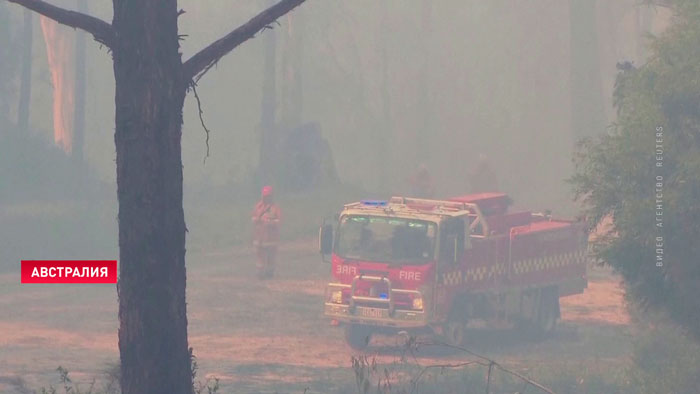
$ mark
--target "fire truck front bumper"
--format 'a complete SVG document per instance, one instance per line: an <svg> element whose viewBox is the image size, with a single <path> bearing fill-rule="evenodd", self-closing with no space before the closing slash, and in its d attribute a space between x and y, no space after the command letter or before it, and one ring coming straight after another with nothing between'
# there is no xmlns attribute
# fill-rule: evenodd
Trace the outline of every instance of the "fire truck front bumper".
<svg viewBox="0 0 700 394"><path fill-rule="evenodd" d="M387 298L355 296L354 286L336 283L330 283L326 289L324 315L342 323L349 323L378 326L402 328L417 328L427 326L427 315L424 309L407 309L399 308L394 304L393 299L398 293L409 294L422 300L422 295L419 291L411 290L391 289ZM350 299L346 300L337 296L343 288L351 290Z"/></svg>
<svg viewBox="0 0 700 394"><path fill-rule="evenodd" d="M359 306L350 307L349 305L325 303L325 315L340 322L347 323L393 327L404 327L406 328L423 327L427 325L424 312L420 311L396 310L391 314L388 309Z"/></svg>

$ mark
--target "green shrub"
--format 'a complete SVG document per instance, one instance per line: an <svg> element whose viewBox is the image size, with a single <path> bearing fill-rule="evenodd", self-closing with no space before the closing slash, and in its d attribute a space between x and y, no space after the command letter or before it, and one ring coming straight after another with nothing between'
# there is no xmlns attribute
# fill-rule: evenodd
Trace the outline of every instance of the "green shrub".
<svg viewBox="0 0 700 394"><path fill-rule="evenodd" d="M637 337L634 343L634 348L632 358L632 365L628 371L630 385L636 388L636 393L643 394L697 394L700 387L700 345L690 339L678 328L665 325L660 325Z"/></svg>

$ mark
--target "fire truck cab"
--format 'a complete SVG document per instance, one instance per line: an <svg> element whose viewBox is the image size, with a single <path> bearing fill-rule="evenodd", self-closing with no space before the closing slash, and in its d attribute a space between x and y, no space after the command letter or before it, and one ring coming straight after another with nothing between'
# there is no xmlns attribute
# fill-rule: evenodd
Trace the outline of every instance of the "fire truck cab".
<svg viewBox="0 0 700 394"><path fill-rule="evenodd" d="M324 260L330 260L333 279L326 287L324 315L344 325L348 344L357 350L366 347L373 334L404 331L440 335L447 343L458 345L463 342L468 325L535 327L543 331L552 331L559 316L559 297L582 292L586 285L585 253L587 241L584 223L553 219L548 215L528 212L507 212L511 201L504 193L484 193L445 200L434 200L394 197L387 201L367 200L345 205L336 224L325 224L320 228L319 247Z"/></svg>

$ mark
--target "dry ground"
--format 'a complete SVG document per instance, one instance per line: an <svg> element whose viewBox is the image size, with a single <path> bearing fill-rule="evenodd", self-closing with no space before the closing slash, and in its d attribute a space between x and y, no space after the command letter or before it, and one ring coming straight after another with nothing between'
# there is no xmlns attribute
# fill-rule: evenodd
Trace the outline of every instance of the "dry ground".
<svg viewBox="0 0 700 394"><path fill-rule="evenodd" d="M190 339L200 368L199 377L216 376L221 379L223 392L302 392L308 387L310 392L336 392L354 379L350 364L351 351L343 342L341 330L332 326L322 317L322 295L329 268L318 256L314 240L286 244L281 250L277 279L261 282L255 279L252 251L244 247L207 253L188 253L188 301ZM0 392L8 392L21 380L34 389L56 383L56 367L60 365L68 369L76 380L86 382L102 373L118 360L117 339L117 300L115 287L111 285L19 285L19 272L0 275ZM592 273L588 290L583 294L562 299L562 322L554 338L538 341L523 339L512 333L474 332L469 347L514 367L551 364L594 365L602 369L608 364L620 364L629 352L630 337L622 290L616 278L608 271L596 267ZM369 350L382 360L391 361L399 354L395 338L381 338ZM428 364L438 359L455 361L464 355L426 349L419 354L420 363Z"/></svg>

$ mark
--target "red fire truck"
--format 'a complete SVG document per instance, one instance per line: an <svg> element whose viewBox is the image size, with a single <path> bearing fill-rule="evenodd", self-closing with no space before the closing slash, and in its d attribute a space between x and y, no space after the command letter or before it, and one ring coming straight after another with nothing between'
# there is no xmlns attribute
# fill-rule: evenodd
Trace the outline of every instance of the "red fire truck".
<svg viewBox="0 0 700 394"><path fill-rule="evenodd" d="M441 200L394 197L387 201L367 200L345 205L335 224L324 224L320 229L319 244L324 260L331 262L333 281L326 286L324 315L345 326L347 343L358 350L366 347L373 333L401 332L432 333L440 336L448 343L456 345L463 343L466 329L471 326L528 327L547 332L553 330L559 317L559 297L581 293L587 287L586 270L587 230L583 222L551 218L550 214L510 210L510 197L502 193L482 193Z"/></svg>

